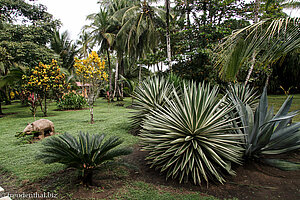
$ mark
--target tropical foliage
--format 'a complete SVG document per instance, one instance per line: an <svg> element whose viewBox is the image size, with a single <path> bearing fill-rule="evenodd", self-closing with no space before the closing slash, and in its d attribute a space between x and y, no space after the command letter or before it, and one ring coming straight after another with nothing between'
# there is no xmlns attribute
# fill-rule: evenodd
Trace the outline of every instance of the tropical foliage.
<svg viewBox="0 0 300 200"><path fill-rule="evenodd" d="M235 95L236 96L240 99L243 104L247 104L252 108L250 109L255 110L257 106L258 97L257 93L258 93L254 88L248 85L236 83L237 84L232 84L228 86L226 92L227 96L226 100L228 104L231 104L232 102L232 98L233 100Z"/></svg>
<svg viewBox="0 0 300 200"><path fill-rule="evenodd" d="M300 48L299 25L299 18L291 19L293 18L281 18L276 20L270 19L266 19L236 31L229 36L225 38L224 42L218 46L217 51L216 66L219 66L220 74L224 80L231 80L235 79L241 67L254 58L257 63L264 68L268 69L275 62L289 53Z"/></svg>
<svg viewBox="0 0 300 200"><path fill-rule="evenodd" d="M231 167L231 162L241 164L241 160L242 148L238 146L242 135L233 133L232 124L233 119L230 119L228 114L233 108L229 106L222 106L224 102L224 98L218 99L218 87L203 83L198 85L192 82L184 86L183 94L180 98L175 89L173 89L174 100L165 99L165 105L151 110L150 114L146 116L140 136L141 136L143 146L142 150L150 151L147 159L151 165L162 172L166 172L166 177L179 178L179 182L187 181L191 178L195 184L200 184L204 181L208 183L209 180L215 180L221 183L225 182L224 173L235 174Z"/></svg>
<svg viewBox="0 0 300 200"><path fill-rule="evenodd" d="M117 137L111 137L104 141L105 135L84 133L80 132L77 138L67 133L64 134L57 137L52 137L48 138L43 142L43 146L40 153L37 157L42 160L46 163L60 163L64 164L69 168L74 168L80 170L80 176L84 184L92 184L93 171L109 161L113 161L117 156L127 155L131 153L130 149L125 147L116 149L115 148L123 142Z"/></svg>
<svg viewBox="0 0 300 200"><path fill-rule="evenodd" d="M267 163L282 169L300 169L300 165L286 161L274 159L267 159L262 156L265 155L274 155L288 152L300 148L300 122L291 123L293 117L297 115L298 111L289 112L292 102L292 98L288 97L279 110L274 116L273 108L268 109L268 103L266 89L265 89L262 95L258 106L254 112L247 103L243 103L238 96L233 93L231 97L233 102L236 106L237 113L239 117L237 120L238 126L243 127L239 130L237 130L238 133L244 135L243 141L244 153L244 159L259 159Z"/></svg>

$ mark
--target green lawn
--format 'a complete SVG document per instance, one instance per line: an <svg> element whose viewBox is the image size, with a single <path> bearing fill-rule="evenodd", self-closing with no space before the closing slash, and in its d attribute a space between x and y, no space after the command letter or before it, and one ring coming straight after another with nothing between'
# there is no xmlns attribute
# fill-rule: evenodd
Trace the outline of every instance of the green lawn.
<svg viewBox="0 0 300 200"><path fill-rule="evenodd" d="M287 97L284 95L270 95L268 96L269 106L273 106L275 111L279 110L279 109L283 103L286 99ZM293 96L293 103L290 109L290 111L300 110L300 94L295 94L297 95L290 95ZM300 115L298 115L293 118L294 123L295 121L300 122Z"/></svg>
<svg viewBox="0 0 300 200"><path fill-rule="evenodd" d="M58 164L45 165L40 161L36 161L35 156L41 147L41 141L33 144L22 144L22 142L14 136L18 132L23 131L28 122L32 122L33 118L30 113L29 108L21 107L20 103L13 103L12 105L4 106L3 113L16 113L0 118L0 125L1 129L0 136L0 163L1 169L11 173L20 179L32 181L47 176L49 173L54 172L63 168L63 166ZM134 144L138 142L138 138L129 134L129 119L131 110L126 108L107 104L104 100L98 100L96 103L94 112L95 124L89 124L90 119L89 110L71 111L54 111L56 108L55 102L50 105L47 119L51 120L55 126L55 131L61 133L67 132L71 134L75 134L81 131L92 133L104 133L108 136L118 136L124 139L124 145L132 146ZM42 119L42 113L38 111L37 119ZM130 100L125 102L125 106L129 104Z"/></svg>

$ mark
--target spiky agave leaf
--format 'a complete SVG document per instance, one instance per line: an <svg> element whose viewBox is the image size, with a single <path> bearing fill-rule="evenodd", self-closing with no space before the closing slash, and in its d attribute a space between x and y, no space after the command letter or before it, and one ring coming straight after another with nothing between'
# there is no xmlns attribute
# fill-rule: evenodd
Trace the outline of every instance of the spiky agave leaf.
<svg viewBox="0 0 300 200"><path fill-rule="evenodd" d="M292 98L288 97L275 116L272 108L268 109L267 93L265 88L264 91L259 102L259 104L255 111L255 113L251 110L249 105L245 104L236 96L233 103L235 104L243 127L240 131L244 134L244 146L245 150L244 154L244 158L247 159L255 157L263 159L263 162L279 168L294 169L297 164L285 161L282 161L274 159L264 160L262 157L263 154L268 155L274 155L288 152L300 148L300 122L290 124L291 119L297 114L297 111L289 112L292 102Z"/></svg>
<svg viewBox="0 0 300 200"><path fill-rule="evenodd" d="M134 101L133 106L135 110L138 110L132 118L132 128L136 129L140 128L145 117L150 111L158 107L159 105L162 106L165 104L166 100L170 98L172 93L173 87L173 85L167 80L162 76L156 76L148 78L146 80L142 81L138 87L135 90L133 94Z"/></svg>
<svg viewBox="0 0 300 200"><path fill-rule="evenodd" d="M243 104L248 104L254 111L258 104L258 98L257 91L252 87L248 85L236 83L235 84L231 84L227 87L226 92L227 96L226 100L229 104L232 103L232 98L234 98L234 94L241 100Z"/></svg>
<svg viewBox="0 0 300 200"><path fill-rule="evenodd" d="M234 173L231 168L231 162L240 164L241 154L242 148L237 145L239 143L241 135L231 133L232 129L231 119L229 119L228 114L233 107L222 107L224 99L218 100L218 88L204 84L189 83L188 85L184 85L182 98L179 97L175 89L173 90L174 96L174 100L167 100L165 106L151 111L144 123L141 135L140 133L143 146L143 150L149 151L148 159L151 167L155 167L162 172L166 172L166 177L179 178L180 182L192 178L194 184L201 184L202 181L216 180L221 183L225 182L223 172L227 172L233 175Z"/></svg>
<svg viewBox="0 0 300 200"><path fill-rule="evenodd" d="M47 139L43 142L43 147L40 153L37 158L41 159L46 163L61 163L74 168L82 170L89 169L93 169L97 167L105 162L110 161L119 156L124 155L131 153L131 150L127 148L122 148L114 149L123 142L118 137L112 137L104 141L104 134L92 134L79 132L78 139L71 135L67 133L60 135L57 137L51 137Z"/></svg>

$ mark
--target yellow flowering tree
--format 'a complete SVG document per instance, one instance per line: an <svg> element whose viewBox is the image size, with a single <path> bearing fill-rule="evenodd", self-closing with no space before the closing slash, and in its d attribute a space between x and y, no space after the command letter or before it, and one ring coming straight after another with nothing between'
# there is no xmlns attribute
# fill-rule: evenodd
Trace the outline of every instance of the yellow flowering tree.
<svg viewBox="0 0 300 200"><path fill-rule="evenodd" d="M47 114L47 98L50 98L50 93L58 97L63 94L64 88L69 88L65 81L65 75L61 71L60 67L58 65L56 60L52 60L51 64L48 65L41 63L37 66L31 69L27 74L22 76L23 82L23 87L28 96L28 100L32 96L36 96L36 98L39 102L42 111L45 117ZM37 105L35 103L31 105Z"/></svg>
<svg viewBox="0 0 300 200"><path fill-rule="evenodd" d="M84 87L88 88L87 89L87 94L85 94L87 101L89 105L91 118L91 123L93 124L94 122L93 107L96 100L99 94L100 89L102 85L105 81L107 81L108 76L106 72L105 71L105 62L99 58L98 54L94 51L92 51L92 53L88 55L88 57L84 59L81 59L75 58L75 62L74 66L76 70L76 73L79 79L83 88L82 92L84 92Z"/></svg>

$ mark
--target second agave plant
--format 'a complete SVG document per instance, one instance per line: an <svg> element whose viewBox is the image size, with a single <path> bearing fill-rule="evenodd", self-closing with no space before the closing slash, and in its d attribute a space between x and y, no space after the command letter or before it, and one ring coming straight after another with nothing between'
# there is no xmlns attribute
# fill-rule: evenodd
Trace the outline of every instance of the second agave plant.
<svg viewBox="0 0 300 200"><path fill-rule="evenodd" d="M160 106L156 109L151 111L144 122L142 132L140 135L142 139L143 150L149 151L148 159L151 166L161 170L161 172L166 172L166 177L179 178L179 182L191 180L196 184L201 184L203 181L216 180L222 183L225 182L224 173L235 174L231 167L231 162L236 163L240 163L242 149L238 145L241 138L240 134L232 134L232 119L230 119L228 113L233 109L229 106L223 106L224 98L220 100L218 97L218 88L203 84L190 83L183 86L183 94L180 98L175 89L173 90L174 100L167 100L164 107Z"/></svg>

